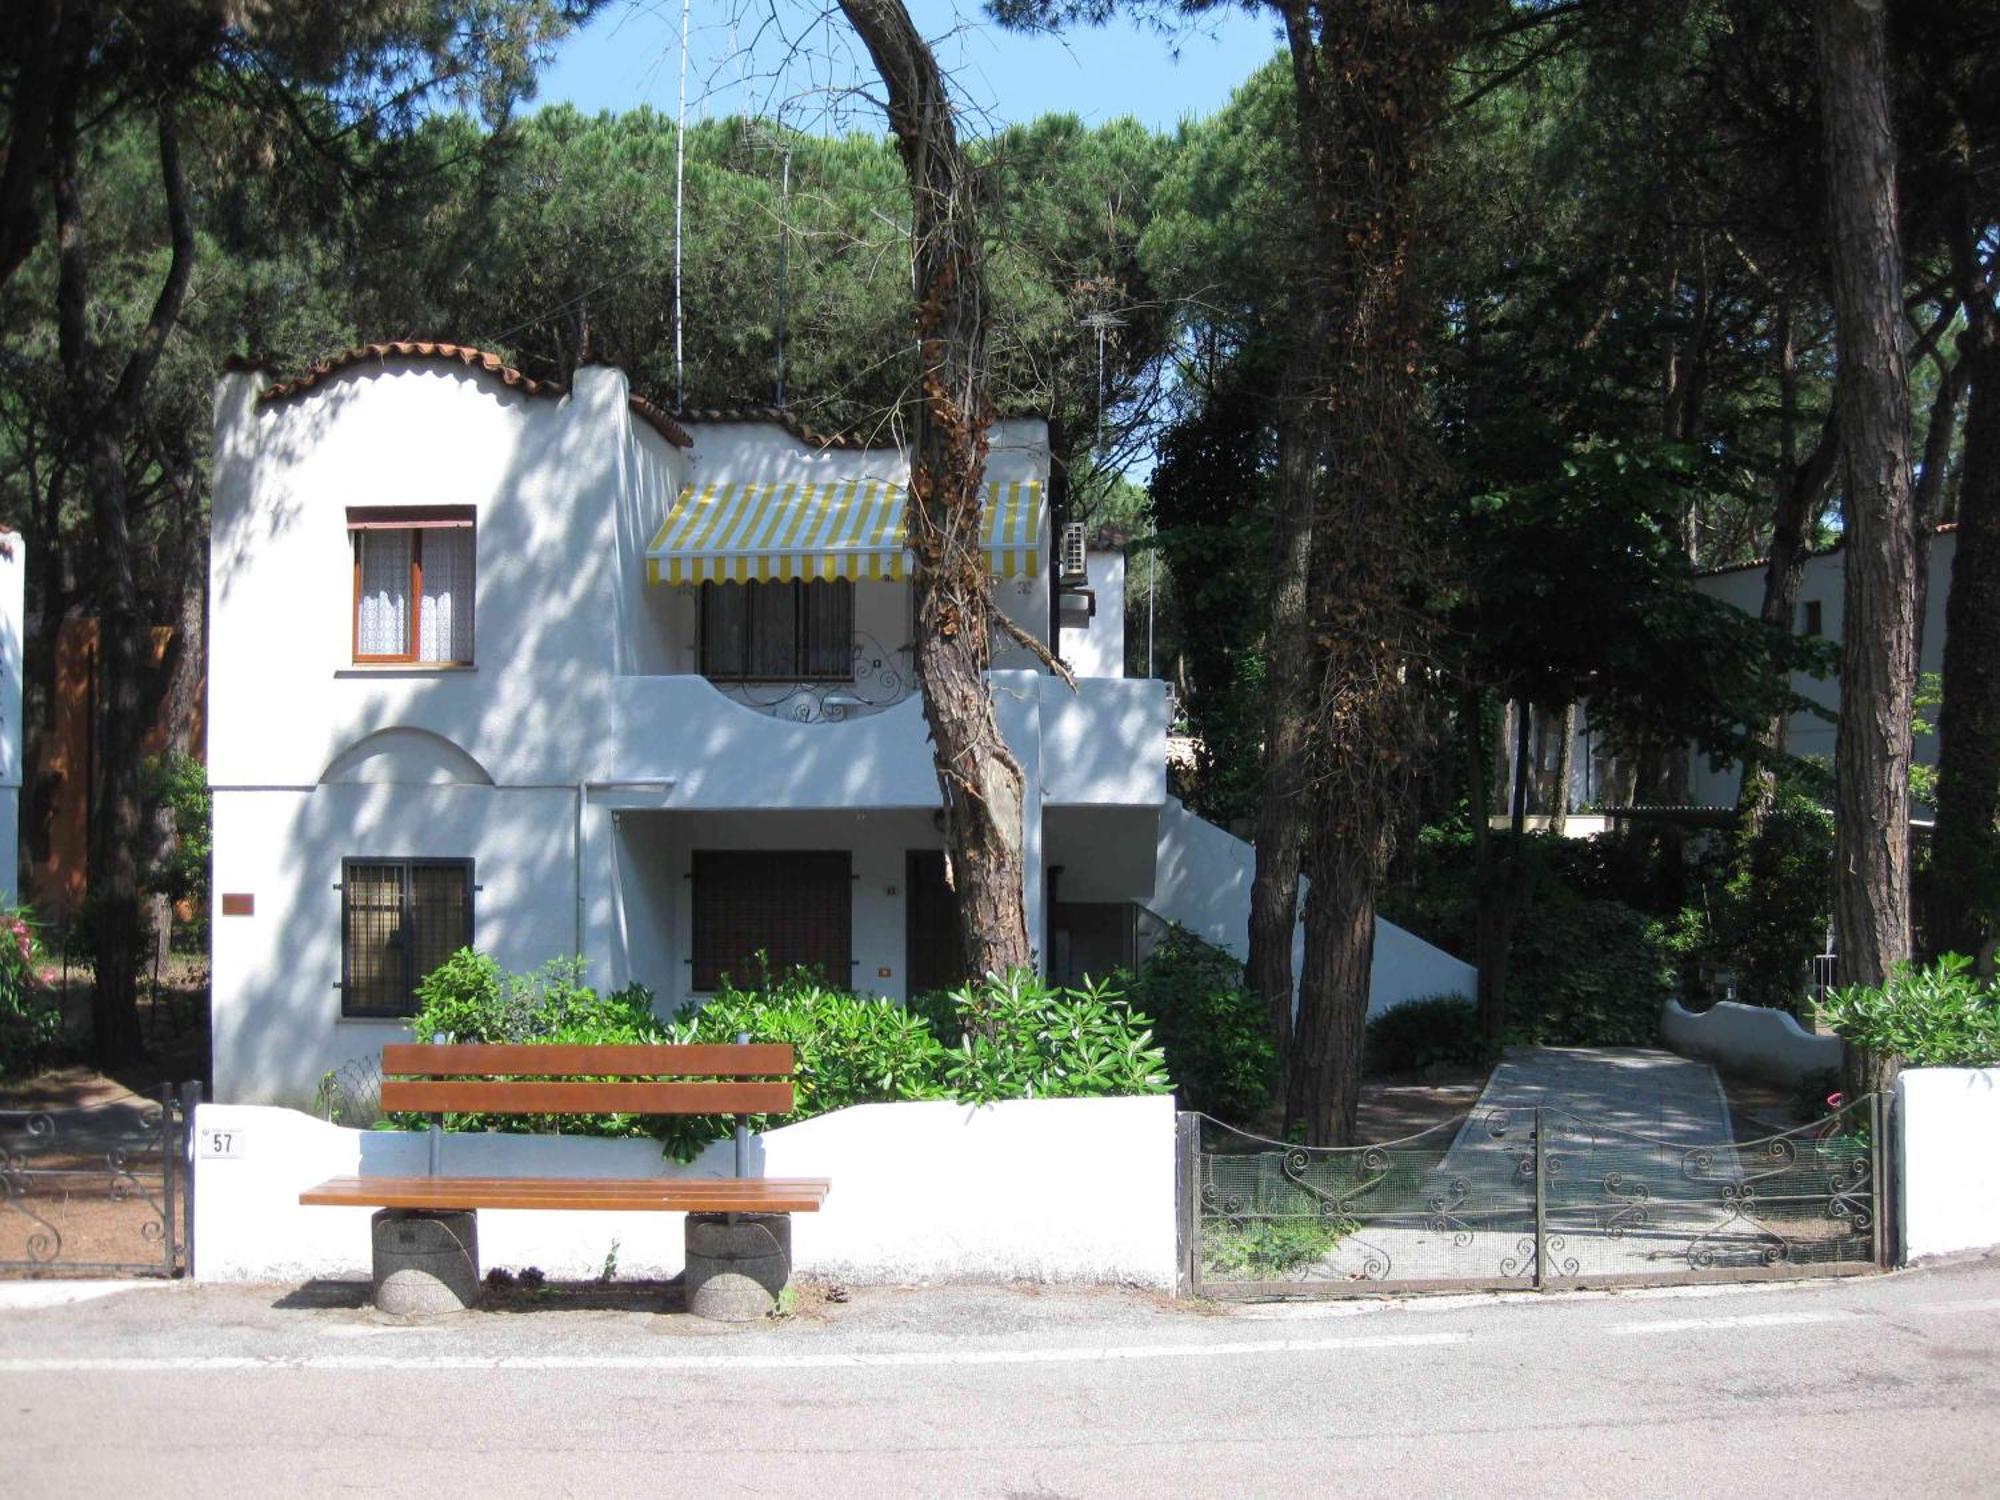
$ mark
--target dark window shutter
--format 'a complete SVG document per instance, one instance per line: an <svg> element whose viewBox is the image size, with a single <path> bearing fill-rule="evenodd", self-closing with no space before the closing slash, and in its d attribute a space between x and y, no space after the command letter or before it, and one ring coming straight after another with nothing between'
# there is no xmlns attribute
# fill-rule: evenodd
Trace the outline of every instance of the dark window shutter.
<svg viewBox="0 0 2000 1500"><path fill-rule="evenodd" d="M851 861L847 851L696 851L692 858L692 988L698 992L714 991L725 973L738 986L754 985L762 977L756 955L763 953L774 977L799 967L815 970L830 984L844 989L851 984Z"/></svg>

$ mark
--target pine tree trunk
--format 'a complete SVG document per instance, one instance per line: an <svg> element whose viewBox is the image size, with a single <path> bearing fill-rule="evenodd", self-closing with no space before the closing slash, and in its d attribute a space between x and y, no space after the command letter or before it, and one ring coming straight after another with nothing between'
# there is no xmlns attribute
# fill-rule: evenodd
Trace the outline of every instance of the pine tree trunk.
<svg viewBox="0 0 2000 1500"><path fill-rule="evenodd" d="M1287 1057L1294 1013L1296 979L1292 963L1306 806L1304 794L1310 734L1308 703L1312 651L1307 619L1316 484L1323 434L1315 413L1318 334L1309 326L1302 328L1291 360L1279 432L1278 503L1265 654L1264 764L1253 842L1255 862L1250 901L1246 983L1262 998L1280 1057Z"/></svg>
<svg viewBox="0 0 2000 1500"><path fill-rule="evenodd" d="M1910 953L1909 772L1916 639L1917 551L1913 525L1909 406L1903 341L1902 272L1884 18L1881 0L1819 0L1817 32L1839 363L1837 387L1845 461L1845 588L1840 721L1836 745L1835 926L1844 980L1877 985Z"/></svg>
<svg viewBox="0 0 2000 1500"><path fill-rule="evenodd" d="M1382 852L1378 839L1374 845L1352 844L1313 860L1313 879L1306 901L1306 939L1301 984L1302 995L1314 997L1314 1003L1302 1004L1294 1042L1292 1066L1287 1071L1287 1120L1303 1123L1309 1145L1347 1145L1355 1139L1361 1075L1358 1063L1363 1043L1375 936L1375 891Z"/></svg>
<svg viewBox="0 0 2000 1500"><path fill-rule="evenodd" d="M157 719L163 735L162 755L186 757L192 753L196 706L205 665L205 547L191 547L182 567L182 586L178 620L169 646L168 679ZM163 890L148 892L146 919L153 939L155 971L164 971L170 959L173 924L173 897ZM178 849L176 811L169 799L163 798L150 810L152 861L156 869L166 866Z"/></svg>
<svg viewBox="0 0 2000 1500"><path fill-rule="evenodd" d="M1571 784L1574 773L1574 744L1578 727L1579 709L1574 699L1565 704L1558 721L1560 740L1557 751L1550 806L1550 831L1558 837L1565 836L1571 800Z"/></svg>
<svg viewBox="0 0 2000 1500"><path fill-rule="evenodd" d="M1374 941L1375 901L1410 775L1423 622L1408 606L1409 581L1424 572L1423 535L1413 518L1429 480L1430 442L1421 379L1424 318L1410 284L1410 259L1417 238L1417 149L1443 107L1451 64L1479 5L1440 10L1405 0L1293 0L1281 5L1293 75L1295 120L1312 222L1312 253L1300 272L1316 329L1323 327L1324 446L1313 522L1309 626L1314 657L1309 817L1305 848L1307 949L1287 1079L1287 1114L1314 1144L1345 1144L1352 1138Z"/></svg>
<svg viewBox="0 0 2000 1500"><path fill-rule="evenodd" d="M195 251L189 194L180 162L177 126L165 106L158 117L158 150L172 245L169 267L146 322L109 393L100 390L94 368L77 128L78 103L73 82L59 97L54 122L59 348L87 478L93 527L100 631L101 715L99 749L101 793L90 833L91 896L96 906L95 984L92 1010L94 1056L106 1068L129 1064L141 1050L136 1001L140 928L139 855L143 833L140 775L146 627L136 585L125 468L125 442L139 419L144 392L185 299Z"/></svg>
<svg viewBox="0 0 2000 1500"><path fill-rule="evenodd" d="M1928 949L1976 955L1988 969L2000 930L2000 345L1990 316L1976 322L1961 343L1972 369L1956 542L1946 611L1938 733L1937 802L1926 907Z"/></svg>
<svg viewBox="0 0 2000 1500"><path fill-rule="evenodd" d="M1024 775L1001 734L987 679L994 608L979 539L988 433L993 417L986 381L986 279L971 167L956 133L952 104L936 60L900 0L842 0L843 12L867 49L887 92L888 116L910 187L920 386L913 410L908 515L916 612L914 659L947 821L948 874L955 889L965 963L972 974L1003 974L1035 962L1024 905Z"/></svg>

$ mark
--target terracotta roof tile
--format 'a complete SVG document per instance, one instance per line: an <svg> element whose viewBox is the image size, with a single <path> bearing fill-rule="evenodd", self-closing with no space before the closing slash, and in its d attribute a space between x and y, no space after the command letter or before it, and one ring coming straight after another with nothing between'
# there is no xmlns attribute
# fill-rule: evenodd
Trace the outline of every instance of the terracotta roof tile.
<svg viewBox="0 0 2000 1500"><path fill-rule="evenodd" d="M767 424L780 426L804 443L815 447L860 450L876 449L896 450L900 445L888 437L874 441L852 434L826 434L807 427L797 413L787 408L767 407L686 410L678 414L683 420L703 424Z"/></svg>
<svg viewBox="0 0 2000 1500"><path fill-rule="evenodd" d="M692 447L693 440L683 427L664 409L640 395L633 394L628 397L629 408L634 415L651 427L671 444L684 448Z"/></svg>
<svg viewBox="0 0 2000 1500"><path fill-rule="evenodd" d="M507 364L498 356L470 346L442 342L397 340L372 343L355 347L319 361L297 377L271 385L259 397L260 402L273 403L304 392L333 375L350 367L372 363L380 365L393 361L418 360L455 363L496 375L505 385L529 396L560 396L564 388L555 382L535 380Z"/></svg>
<svg viewBox="0 0 2000 1500"><path fill-rule="evenodd" d="M1692 573L1695 578L1709 578L1742 571L1769 569L1771 560L1767 555L1744 562L1697 569ZM1844 540L1838 540L1824 548L1806 552L1807 560L1836 555L1844 551ZM1934 529L1934 535L1945 535L1954 533L1958 528L1956 520L1937 524Z"/></svg>

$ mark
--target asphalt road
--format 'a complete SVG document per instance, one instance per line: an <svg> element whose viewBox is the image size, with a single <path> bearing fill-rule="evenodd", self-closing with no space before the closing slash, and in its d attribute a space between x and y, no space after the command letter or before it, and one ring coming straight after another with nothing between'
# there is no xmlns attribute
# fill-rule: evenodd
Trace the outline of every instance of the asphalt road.
<svg viewBox="0 0 2000 1500"><path fill-rule="evenodd" d="M501 1496L506 1495L1102 1495L1771 1496L2000 1494L2000 1260L1855 1281L1655 1293L1191 1309L1138 1293L1017 1288L872 1289L767 1326L729 1329L652 1311L656 1294L642 1287L409 1325L363 1309L351 1289L167 1286L66 1305L0 1310L0 1490L10 1499L104 1494ZM33 1294L0 1286L0 1308Z"/></svg>

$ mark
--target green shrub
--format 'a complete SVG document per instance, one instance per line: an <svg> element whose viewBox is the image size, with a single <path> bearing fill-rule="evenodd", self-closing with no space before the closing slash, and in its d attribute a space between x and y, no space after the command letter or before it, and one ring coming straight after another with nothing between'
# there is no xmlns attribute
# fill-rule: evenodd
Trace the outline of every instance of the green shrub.
<svg viewBox="0 0 2000 1500"><path fill-rule="evenodd" d="M31 912L24 908L0 909L0 1015L0 1077L27 1076L56 1060L63 1047L60 993L53 986Z"/></svg>
<svg viewBox="0 0 2000 1500"><path fill-rule="evenodd" d="M1948 953L1929 966L1899 965L1884 986L1847 986L1830 992L1818 1008L1818 1019L1852 1045L1874 1053L1894 1056L1911 1066L1984 1066L2000 1063L2000 994L1974 974L1970 958Z"/></svg>
<svg viewBox="0 0 2000 1500"><path fill-rule="evenodd" d="M689 1002L665 1025L654 1016L652 994L638 985L602 997L583 983L583 961L560 958L527 975L511 975L490 957L468 949L454 954L420 984L412 1031L422 1041L441 1034L459 1042L606 1044L753 1042L790 1044L795 1052L796 1109L782 1119L752 1118L752 1128L795 1121L862 1103L943 1097L978 1103L1010 1098L1091 1096L1163 1092L1169 1087L1161 1052L1150 1044L1149 1024L1106 985L1075 991L1048 988L1026 970L1006 980L991 979L949 997L950 1021L935 1000L919 1010L829 987L802 969L745 991L728 984L704 1003ZM453 1116L445 1121L451 1129L653 1137L684 1161L732 1132L730 1116ZM395 1116L396 1128L422 1128L422 1116ZM957 1046L941 1041L938 1028L948 1029Z"/></svg>
<svg viewBox="0 0 2000 1500"><path fill-rule="evenodd" d="M636 985L602 996L583 983L586 961L574 957L554 959L526 975L508 974L492 957L462 948L417 986L418 1011L409 1022L414 1037L426 1042L439 1035L460 1043L606 1045L655 1043L667 1039L653 1011L652 993ZM659 1118L630 1115L474 1115L447 1115L445 1125L451 1129L630 1137L662 1134ZM424 1116L401 1114L391 1117L397 1128L421 1128L428 1122Z"/></svg>
<svg viewBox="0 0 2000 1500"><path fill-rule="evenodd" d="M738 990L725 979L722 990L704 1003L685 1003L675 1014L670 1039L683 1043L728 1043L745 1033L752 1043L789 1043L795 1050L795 1111L787 1119L798 1120L863 1103L946 1097L942 1076L949 1054L924 1017L885 1000L830 988L806 970L796 970L756 990ZM702 1116L666 1122L659 1133L676 1155L689 1159L708 1141L727 1137L734 1125L731 1116ZM753 1128L786 1123L784 1119L755 1118Z"/></svg>
<svg viewBox="0 0 2000 1500"><path fill-rule="evenodd" d="M1156 945L1137 975L1119 976L1134 1005L1152 1018L1156 1037L1183 1107L1238 1125L1254 1121L1272 1105L1280 1063L1262 1001L1244 987L1242 967L1231 956L1175 924Z"/></svg>
<svg viewBox="0 0 2000 1500"><path fill-rule="evenodd" d="M1087 980L1080 990L1047 987L1032 971L1022 969L1005 978L991 977L955 995L964 1034L944 1073L953 1097L972 1104L1022 1098L1095 1097L1161 1093L1171 1090L1165 1057L1153 1043L1148 1019L1131 1009L1109 983Z"/></svg>
<svg viewBox="0 0 2000 1500"><path fill-rule="evenodd" d="M1830 899L1833 855L1833 821L1816 799L1795 787L1783 786L1745 860L1727 876L1713 902L1712 955L1736 971L1739 998L1746 1003L1792 1009L1803 999L1803 978L1810 958L1822 948Z"/></svg>
<svg viewBox="0 0 2000 1500"><path fill-rule="evenodd" d="M1664 925L1618 902L1576 898L1558 890L1523 913L1515 929L1506 981L1506 1014L1510 1035L1547 1046L1650 1045L1657 1041L1662 1006L1672 992L1673 966Z"/></svg>
<svg viewBox="0 0 2000 1500"><path fill-rule="evenodd" d="M1488 1060L1488 1050L1475 1002L1456 994L1438 994L1404 1001L1370 1018L1366 1024L1364 1057L1368 1072L1383 1074L1415 1073L1434 1066L1475 1065Z"/></svg>
<svg viewBox="0 0 2000 1500"><path fill-rule="evenodd" d="M1232 1220L1217 1218L1205 1220L1202 1229L1202 1271L1216 1281L1275 1281L1323 1259L1343 1238L1360 1228L1352 1219L1308 1217Z"/></svg>

